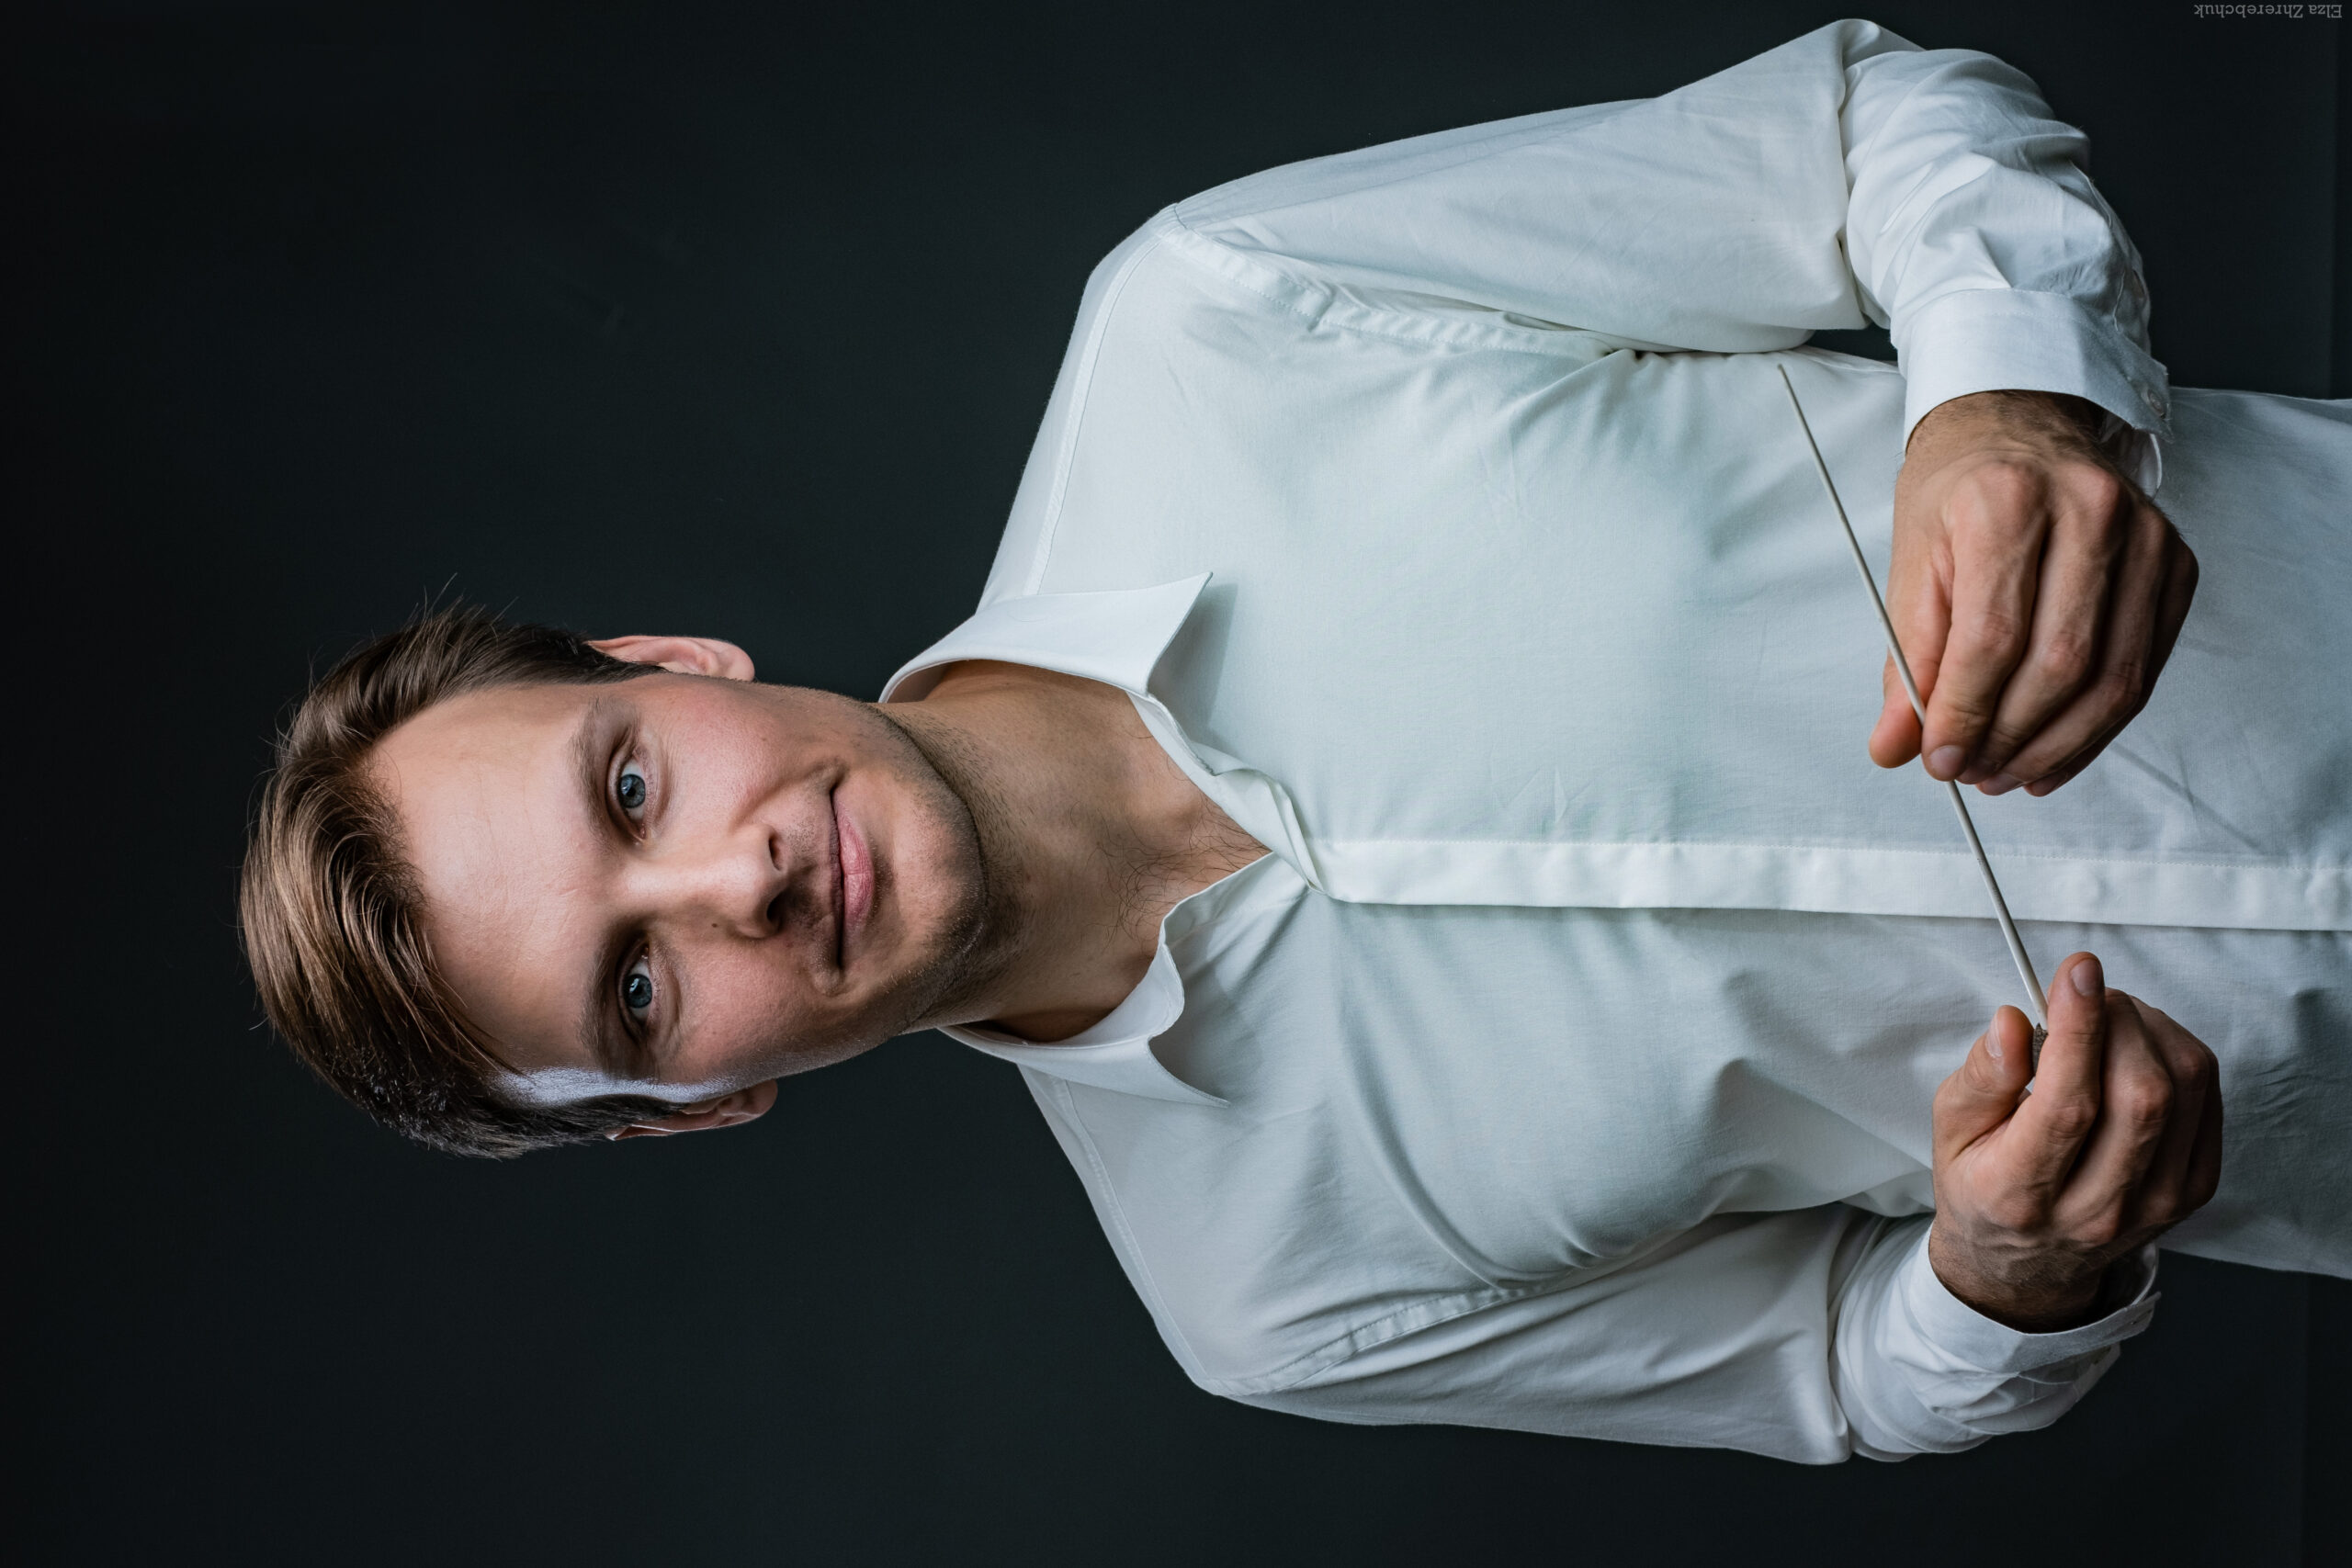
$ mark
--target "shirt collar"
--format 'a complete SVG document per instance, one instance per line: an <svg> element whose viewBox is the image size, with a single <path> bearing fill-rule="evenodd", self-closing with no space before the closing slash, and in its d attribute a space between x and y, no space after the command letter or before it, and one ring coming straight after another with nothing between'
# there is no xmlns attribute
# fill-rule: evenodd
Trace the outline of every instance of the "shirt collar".
<svg viewBox="0 0 2352 1568"><path fill-rule="evenodd" d="M966 660L992 660L1043 668L1117 686L1136 697L1145 697L1152 668L1190 614L1210 574L1204 573L1148 588L1009 597L992 602L893 674L879 698L883 703L917 701L929 693L944 665Z"/></svg>
<svg viewBox="0 0 2352 1568"><path fill-rule="evenodd" d="M992 602L893 674L881 694L882 703L918 701L931 690L944 666L965 660L991 660L1046 669L1117 686L1140 703L1154 703L1147 689L1153 667L1189 615L1210 574L1204 573L1148 588L1011 597ZM1183 987L1168 942L1206 918L1257 863L1179 903L1163 922L1157 953L1142 982L1103 1020L1069 1040L1042 1045L1000 1031L968 1026L946 1026L939 1032L977 1050L1070 1081L1164 1100L1220 1106L1224 1101L1177 1078L1150 1053L1149 1041L1173 1025L1183 1010Z"/></svg>
<svg viewBox="0 0 2352 1568"><path fill-rule="evenodd" d="M1225 1105L1225 1100L1193 1087L1171 1072L1150 1049L1150 1042L1174 1026L1185 1007L1182 979L1171 948L1216 919L1227 908L1251 900L1250 889L1283 862L1270 853L1179 902L1163 919L1155 957L1143 980L1102 1021L1067 1040L1044 1045L1001 1031L978 1026L947 1026L939 1032L984 1053L1063 1079L1148 1098L1193 1104Z"/></svg>
<svg viewBox="0 0 2352 1568"><path fill-rule="evenodd" d="M1149 1098L1189 1103L1223 1104L1223 1100L1188 1085L1166 1068L1149 1048L1149 1041L1173 1025L1182 1012L1184 999L1182 981L1164 936L1146 976L1118 1007L1093 1027L1068 1040L1048 1044L1032 1043L1004 1032L976 1026L947 1026L939 1031L954 1040L991 1055L1070 1081Z"/></svg>

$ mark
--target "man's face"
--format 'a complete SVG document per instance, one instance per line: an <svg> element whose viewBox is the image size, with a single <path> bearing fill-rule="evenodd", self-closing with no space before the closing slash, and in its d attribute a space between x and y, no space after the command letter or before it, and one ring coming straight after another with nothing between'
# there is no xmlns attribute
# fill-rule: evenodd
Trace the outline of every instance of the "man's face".
<svg viewBox="0 0 2352 1568"><path fill-rule="evenodd" d="M980 934L986 884L970 812L902 733L864 705L827 693L662 671L612 685L506 687L451 698L419 714L378 742L372 771L401 819L436 961L473 1021L517 1071L570 1068L729 1089L845 1058L913 1025L950 990Z"/></svg>

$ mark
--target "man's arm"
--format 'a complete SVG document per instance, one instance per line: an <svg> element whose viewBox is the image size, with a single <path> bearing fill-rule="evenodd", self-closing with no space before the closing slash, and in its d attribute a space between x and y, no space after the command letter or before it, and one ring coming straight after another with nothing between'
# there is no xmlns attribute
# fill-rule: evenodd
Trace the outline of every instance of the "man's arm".
<svg viewBox="0 0 2352 1568"><path fill-rule="evenodd" d="M1811 1462L1963 1450L1998 1434L2043 1427L2073 1406L2154 1314L2154 1238L2211 1199L2222 1165L2222 1111L2212 1053L2167 1017L2105 986L2098 960L2079 953L2062 965L2052 993L2051 1032L2036 1072L2024 1016L2005 1007L1938 1094L1934 1115L1935 1215L1893 1222L1838 1205L1784 1213L1720 1215L1625 1265L1480 1305L1420 1331L1379 1340L1282 1391L1232 1391L1254 1404L1340 1420L1453 1422L1665 1444L1727 1446Z"/></svg>
<svg viewBox="0 0 2352 1568"><path fill-rule="evenodd" d="M2064 966L2052 993L2052 1031L2030 1096L2030 1029L2006 1008L1937 1097L1934 1217L1892 1222L1839 1206L1779 1214L1719 1216L1626 1267L1479 1307L1427 1329L1374 1344L1285 1390L1239 1393L1251 1403L1328 1418L1369 1422L1436 1420L1665 1444L1728 1446L1809 1462L1964 1450L1997 1434L2043 1427L2071 1408L2154 1313L2154 1237L2212 1197L2222 1157L2221 1106L2211 1053L2168 1018L2103 985L2097 961L2081 954Z"/></svg>
<svg viewBox="0 0 2352 1568"><path fill-rule="evenodd" d="M1928 1263L1928 1219L1893 1220L1837 1205L1792 1213L1718 1216L1617 1272L1505 1300L1366 1348L1285 1389L1211 1390L1267 1408L1359 1424L1449 1423L1681 1447L1724 1447L1810 1464L1965 1450L1995 1436L2047 1427L2077 1403L2154 1314L2153 1259L2126 1260L2100 1317L2071 1329L2030 1334L1983 1315L1952 1295Z"/></svg>
<svg viewBox="0 0 2352 1568"><path fill-rule="evenodd" d="M1839 22L1659 99L1526 117L1271 171L1183 203L1177 216L1201 234L1319 284L1476 305L1596 333L1625 346L1729 352L1794 347L1816 329L1889 324L1906 378L1905 431L1913 442L1896 511L1894 615L1929 705L1930 772L2044 793L2077 773L2137 711L2164 662L2195 583L2194 561L2148 499L2168 394L2163 369L2147 355L2145 293L2132 244L2084 172L2085 138L2052 118L2029 79L1995 59L1967 51L1923 51L1867 22ZM1892 690L1871 751L1886 766L1918 754L1918 734L1898 688ZM2098 440L2077 418L2114 427Z"/></svg>

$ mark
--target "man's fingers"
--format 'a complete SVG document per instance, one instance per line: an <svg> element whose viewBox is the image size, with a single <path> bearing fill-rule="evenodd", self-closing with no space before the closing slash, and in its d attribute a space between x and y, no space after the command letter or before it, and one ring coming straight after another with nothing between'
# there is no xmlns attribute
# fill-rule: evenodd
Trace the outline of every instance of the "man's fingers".
<svg viewBox="0 0 2352 1568"><path fill-rule="evenodd" d="M2079 751L2073 761L2026 786L2026 793L2036 797L2044 796L2071 781L2087 768L2126 726L2132 716L2127 715L2113 723Z"/></svg>
<svg viewBox="0 0 2352 1568"><path fill-rule="evenodd" d="M2159 1161L2177 1121L2178 1088L2132 999L2120 992L2109 992L2103 1001L2109 1026L2098 1124L2079 1158L2060 1205L2058 1218L2077 1242L2106 1247L2143 1224L2170 1222L2151 1213L2151 1198L2166 1202L2174 1193ZM2190 1136L2178 1140L2176 1150L2184 1160L2193 1141L2194 1122L2188 1123Z"/></svg>
<svg viewBox="0 0 2352 1568"><path fill-rule="evenodd" d="M2045 771L2041 776L2025 786L2029 795L2038 797L2047 795L2076 776L2090 764L2122 730L2136 715L2136 709L2116 716L2087 741L2077 747L2070 760ZM1989 794L1998 795L2016 785L2006 773L1999 779L1989 781L1982 787Z"/></svg>
<svg viewBox="0 0 2352 1568"><path fill-rule="evenodd" d="M2167 522L2165 528L2168 545L2165 554L2165 585L2153 647L2147 683L2152 687L2168 661L2191 606L2202 573L2197 557Z"/></svg>
<svg viewBox="0 0 2352 1568"><path fill-rule="evenodd" d="M2102 468L2069 472L2041 564L2027 651L1998 697L1996 709L1962 780L1973 784L2005 773L2028 783L2066 760L2100 725L2098 710L2077 717L2078 701L2101 671L2102 652L2129 642L2133 628L2123 622L2126 611L2139 611L2134 671L2143 665L2155 598L2161 584L2161 540L2141 549L2144 561L2132 559L2131 495L2120 480ZM2073 742L2059 751L2043 744L2052 720L2063 716L2073 720ZM2125 573L2137 566L2142 581L2128 586L2119 575L2119 556ZM2042 757L2041 768L2019 750L2029 748Z"/></svg>
<svg viewBox="0 0 2352 1568"><path fill-rule="evenodd" d="M2013 1120L2015 1176L2022 1184L2054 1194L2064 1184L2098 1120L2101 1108L2108 1028L2102 969L2095 956L2079 953L2064 963L2050 993L2049 1033L2041 1054L2033 1092Z"/></svg>
<svg viewBox="0 0 2352 1568"><path fill-rule="evenodd" d="M2036 606L2048 514L2038 480L2009 465L1991 465L1973 474L1947 502L1953 525L1951 627L1933 687L1921 682L1928 710L1924 739L1928 773L1939 779L1956 778L1965 771L1982 745L2003 690L2027 653Z"/></svg>
<svg viewBox="0 0 2352 1568"><path fill-rule="evenodd" d="M2216 1192L2222 1166L2224 1122L2222 1097L2217 1081L2208 1092L2202 1106L2197 1142L2188 1163L2182 1201L2185 1213L2193 1213L2211 1201Z"/></svg>
<svg viewBox="0 0 2352 1568"><path fill-rule="evenodd" d="M2144 684L2151 690L2169 659L2193 602L2201 570L2192 551L2172 533L2166 557L2165 587ZM2096 759L2136 714L2136 710L2120 716L2062 767L2026 787L2029 794L2038 797L2049 795L2075 777Z"/></svg>
<svg viewBox="0 0 2352 1568"><path fill-rule="evenodd" d="M2133 1224L2138 1227L2167 1226L2185 1217L2211 1197L2211 1189L2199 1192L2199 1156L2210 1127L2218 1148L2219 1113L2218 1067L2211 1050L2161 1010L2135 998L2126 998L2160 1057L2172 1084L2174 1101L2171 1116L2138 1196Z"/></svg>
<svg viewBox="0 0 2352 1568"><path fill-rule="evenodd" d="M1933 1136L1936 1160L1940 1164L1991 1133L2012 1115L2032 1073L2030 1055L2031 1028L2021 1010L2007 1006L1998 1009L1990 1028L1975 1041L1962 1065L1939 1088L1934 1105Z"/></svg>
<svg viewBox="0 0 2352 1568"><path fill-rule="evenodd" d="M1996 794L2086 766L2143 708L2178 628L2170 578L2174 551L2184 551L2169 525L2153 507L2133 505L2118 558L2111 560L2112 587L2095 668L2062 709L2052 714L2003 761L1996 753L2010 719L2009 699L2005 695L2001 717L1983 756L1989 767L1987 793Z"/></svg>

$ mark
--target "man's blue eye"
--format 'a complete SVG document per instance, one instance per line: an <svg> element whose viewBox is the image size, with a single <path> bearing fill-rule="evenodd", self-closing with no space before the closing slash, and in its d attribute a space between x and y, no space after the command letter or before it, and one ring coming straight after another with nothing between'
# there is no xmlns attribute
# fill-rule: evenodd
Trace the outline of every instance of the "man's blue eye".
<svg viewBox="0 0 2352 1568"><path fill-rule="evenodd" d="M650 1009L653 1000L654 987L650 976L641 967L632 969L625 978L622 988L625 1003L632 1011L642 1012Z"/></svg>
<svg viewBox="0 0 2352 1568"><path fill-rule="evenodd" d="M615 786L616 797L625 810L634 812L644 807L647 796L647 782L641 771L633 763L624 766Z"/></svg>

